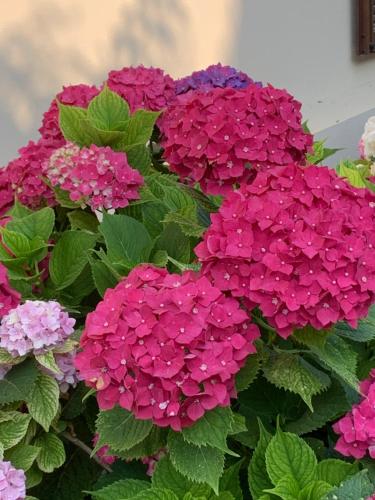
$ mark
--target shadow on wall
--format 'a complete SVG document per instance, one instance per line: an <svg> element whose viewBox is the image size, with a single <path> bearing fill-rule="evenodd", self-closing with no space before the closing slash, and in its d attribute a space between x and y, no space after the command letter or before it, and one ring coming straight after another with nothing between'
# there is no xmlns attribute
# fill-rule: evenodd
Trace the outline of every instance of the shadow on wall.
<svg viewBox="0 0 375 500"><path fill-rule="evenodd" d="M10 26L8 30L2 29L0 36L0 165L4 165L17 154L17 150L31 138L37 138L43 112L47 109L51 100L64 84L75 83L101 83L110 69L141 63L151 65L162 58L164 53L176 56L175 38L189 20L180 3L173 0L146 0L142 2L130 0L114 2L115 12L110 11L110 16L102 17L100 11L93 17L92 10L95 6L96 0L89 14L85 4L69 0L43 0L30 3ZM99 38L93 36L101 29Z"/></svg>

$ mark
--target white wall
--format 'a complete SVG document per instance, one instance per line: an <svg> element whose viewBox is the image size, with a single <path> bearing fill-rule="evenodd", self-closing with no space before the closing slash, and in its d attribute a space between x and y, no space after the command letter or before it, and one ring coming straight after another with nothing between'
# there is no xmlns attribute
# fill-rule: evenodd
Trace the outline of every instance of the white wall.
<svg viewBox="0 0 375 500"><path fill-rule="evenodd" d="M30 137L35 137L42 115L53 95L64 83L101 82L109 69L139 63L163 67L173 76L181 76L219 61L237 66L256 78L288 89L304 102L303 112L315 132L375 107L375 58L360 59L353 56L353 0L31 0L1 0L0 33L0 164L5 164Z"/></svg>

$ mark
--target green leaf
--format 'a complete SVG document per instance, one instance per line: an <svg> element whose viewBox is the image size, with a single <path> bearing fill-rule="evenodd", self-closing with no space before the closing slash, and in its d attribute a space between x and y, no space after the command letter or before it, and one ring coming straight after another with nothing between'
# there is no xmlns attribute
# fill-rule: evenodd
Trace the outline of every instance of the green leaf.
<svg viewBox="0 0 375 500"><path fill-rule="evenodd" d="M355 475L348 479L338 487L330 491L324 499L325 500L356 500L363 499L372 494L374 490L374 486L372 484L369 479L367 470L363 470Z"/></svg>
<svg viewBox="0 0 375 500"><path fill-rule="evenodd" d="M7 229L22 234L28 238L32 239L39 236L42 240L47 241L51 234L54 226L55 218L53 209L46 207L38 211L32 213L21 218L14 219L7 223Z"/></svg>
<svg viewBox="0 0 375 500"><path fill-rule="evenodd" d="M182 433L184 440L197 446L208 445L223 451L224 452L238 457L238 455L229 450L226 443L226 439L231 427L233 420L233 416L230 408L222 408L219 407L207 412L192 426L183 429Z"/></svg>
<svg viewBox="0 0 375 500"><path fill-rule="evenodd" d="M157 250L152 256L152 263L159 267L166 267L168 263L168 255L166 251L164 250Z"/></svg>
<svg viewBox="0 0 375 500"><path fill-rule="evenodd" d="M177 224L173 223L168 223L165 227L163 231L160 235L156 242L155 247L156 250L165 250L169 256L181 262L186 263L190 261L190 242L189 237L183 234L183 233Z"/></svg>
<svg viewBox="0 0 375 500"><path fill-rule="evenodd" d="M295 478L291 475L285 475L279 479L274 488L265 490L265 491L283 499L284 500L294 500L298 499L298 496L300 491L300 487L298 483Z"/></svg>
<svg viewBox="0 0 375 500"><path fill-rule="evenodd" d="M72 201L70 198L70 194L69 192L62 189L58 186L54 186L53 189L56 200L61 207L67 208L80 209L81 205L82 204L76 201Z"/></svg>
<svg viewBox="0 0 375 500"><path fill-rule="evenodd" d="M113 453L127 460L139 459L141 458L154 455L158 453L160 449L165 448L166 444L166 429L161 428L156 426L153 426L149 434L141 441L132 447L128 449L121 451L117 450Z"/></svg>
<svg viewBox="0 0 375 500"><path fill-rule="evenodd" d="M311 411L313 411L312 402L312 397L317 394L328 388L330 384L330 378L323 372L317 369L298 355L281 352L277 353L275 352L270 354L269 358L263 368L264 375L269 381L278 387L299 394Z"/></svg>
<svg viewBox="0 0 375 500"><path fill-rule="evenodd" d="M255 379L259 371L260 367L260 361L261 357L258 353L257 354L253 354L247 357L245 365L240 369L236 376L236 388L237 392L243 391L243 390L247 389L250 385Z"/></svg>
<svg viewBox="0 0 375 500"><path fill-rule="evenodd" d="M118 282L117 278L112 274L104 262L97 260L90 259L90 263L91 267L92 275L95 285L100 295L103 297L105 292L108 288L112 288L116 286Z"/></svg>
<svg viewBox="0 0 375 500"><path fill-rule="evenodd" d="M148 482L144 481L135 479L123 479L115 482L101 489L94 491L89 492L93 498L99 500L107 500L132 499L141 492L148 490L152 485Z"/></svg>
<svg viewBox="0 0 375 500"><path fill-rule="evenodd" d="M349 477L356 474L358 471L358 465L350 463L337 459L327 459L318 463L317 470L317 479L324 481L329 484L333 486L339 486L341 482L342 482Z"/></svg>
<svg viewBox="0 0 375 500"><path fill-rule="evenodd" d="M360 172L355 165L349 162L341 161L338 167L338 173L341 177L345 177L350 184L355 187L362 188L366 187L363 177Z"/></svg>
<svg viewBox="0 0 375 500"><path fill-rule="evenodd" d="M125 134L125 140L122 142L125 148L129 146L138 145L144 145L148 142L151 137L155 123L161 112L154 112L140 109L136 111L126 123L124 128Z"/></svg>
<svg viewBox="0 0 375 500"><path fill-rule="evenodd" d="M22 440L26 433L31 419L30 415L18 412L12 411L14 412L7 412L7 418L11 419L6 421L0 420L0 442L3 446L4 450L11 448L17 444Z"/></svg>
<svg viewBox="0 0 375 500"><path fill-rule="evenodd" d="M13 207L6 213L12 217L12 220L22 218L32 213L33 213L33 211L27 207L23 205L17 200L16 201L15 199Z"/></svg>
<svg viewBox="0 0 375 500"><path fill-rule="evenodd" d="M25 358L24 356L19 356L15 357L10 354L9 352L2 348L0 348L0 364L7 364L14 365L19 363L23 361Z"/></svg>
<svg viewBox="0 0 375 500"><path fill-rule="evenodd" d="M53 282L59 289L64 289L75 281L81 273L88 261L88 251L94 247L98 236L82 231L66 231L59 240L52 251L49 267L50 275Z"/></svg>
<svg viewBox="0 0 375 500"><path fill-rule="evenodd" d="M99 231L104 237L108 252L108 257L114 262L123 259L132 266L138 263L147 261L149 255L151 250L152 240L144 225L138 221L125 215L112 215L104 214L103 222L99 225Z"/></svg>
<svg viewBox="0 0 375 500"><path fill-rule="evenodd" d="M248 472L249 485L252 496L256 500L260 498L264 490L268 488L272 488L272 484L267 473L265 455L267 448L272 438L272 436L264 427L260 419L258 420L260 432L260 437L257 445L250 462Z"/></svg>
<svg viewBox="0 0 375 500"><path fill-rule="evenodd" d="M306 434L322 427L329 421L334 419L348 410L350 406L347 401L344 390L338 382L333 381L331 387L325 392L314 397L312 401L314 412L308 410L296 420L288 423L286 426L286 430L297 434Z"/></svg>
<svg viewBox="0 0 375 500"><path fill-rule="evenodd" d="M167 488L171 490L176 493L178 497L183 497L186 491L190 490L193 485L193 483L174 468L172 463L169 457L167 455L157 462L154 473L152 477L152 483L153 487L160 488Z"/></svg>
<svg viewBox="0 0 375 500"><path fill-rule="evenodd" d="M95 233L97 232L98 225L99 223L97 218L93 214L86 212L82 210L75 210L67 213L72 229L75 230L83 230Z"/></svg>
<svg viewBox="0 0 375 500"><path fill-rule="evenodd" d="M143 220L144 224L152 238L155 238L160 235L164 228L164 226L162 222L168 211L167 207L162 203L157 201L155 202L150 202L142 204L142 212Z"/></svg>
<svg viewBox="0 0 375 500"><path fill-rule="evenodd" d="M26 485L27 489L29 489L37 485L42 481L43 475L39 469L35 464L27 471L26 472Z"/></svg>
<svg viewBox="0 0 375 500"><path fill-rule="evenodd" d="M198 223L196 215L196 207L191 205L186 207L182 208L175 212L171 212L166 215L163 222L168 223L170 222L175 223L179 226L181 230L186 236L197 237L201 237L206 228Z"/></svg>
<svg viewBox="0 0 375 500"><path fill-rule="evenodd" d="M119 96L119 95L112 91L105 85L102 91L90 101L87 112L87 117L91 123L91 124L100 129L110 131L118 130L129 117L129 107L126 101Z"/></svg>
<svg viewBox="0 0 375 500"><path fill-rule="evenodd" d="M152 488L140 493L134 497L132 498L135 500L178 500L178 498L171 490L163 489L156 489Z"/></svg>
<svg viewBox="0 0 375 500"><path fill-rule="evenodd" d="M234 435L240 433L246 432L247 430L246 420L244 416L233 412L233 419L229 433L229 435Z"/></svg>
<svg viewBox="0 0 375 500"><path fill-rule="evenodd" d="M64 464L66 458L64 446L61 440L53 433L49 432L41 435L36 438L33 444L41 449L39 454L36 460L39 467L43 472L49 473L56 469L60 467Z"/></svg>
<svg viewBox="0 0 375 500"><path fill-rule="evenodd" d="M29 258L36 255L38 253L43 249L46 248L45 242L38 236L31 239L28 238L22 234L17 232L11 231L5 228L0 228L0 230L4 244L11 252L15 257L25 257ZM7 255L7 256L9 260L9 255Z"/></svg>
<svg viewBox="0 0 375 500"><path fill-rule="evenodd" d="M112 131L105 130L98 128L91 123L89 119L83 119L80 123L85 133L85 140L86 144L95 144L99 146L109 146L115 149L121 144L124 138L125 134L123 131L116 130Z"/></svg>
<svg viewBox="0 0 375 500"><path fill-rule="evenodd" d="M219 480L223 472L224 464L224 453L217 449L207 446L203 446L199 447L186 442L183 438L181 434L172 432L168 436L168 446L172 463L177 470L192 481L200 483L206 483L212 487L216 494L218 494Z"/></svg>
<svg viewBox="0 0 375 500"><path fill-rule="evenodd" d="M240 482L239 474L244 460L240 460L223 471L224 473L220 480L220 488L219 486L220 491L227 491L233 494L233 497L237 500L242 500L243 498L242 490Z"/></svg>
<svg viewBox="0 0 375 500"><path fill-rule="evenodd" d="M324 481L314 481L303 488L299 493L298 500L313 500L326 498L325 497L327 493L332 490L332 486Z"/></svg>
<svg viewBox="0 0 375 500"><path fill-rule="evenodd" d="M142 175L146 175L150 172L151 166L151 160L149 148L143 145L138 146L126 146L126 153L128 162L131 167L137 169Z"/></svg>
<svg viewBox="0 0 375 500"><path fill-rule="evenodd" d="M65 105L58 102L59 116L59 125L65 139L81 146L89 146L91 143L90 138L85 131L82 121L86 119L87 115L87 110L76 106Z"/></svg>
<svg viewBox="0 0 375 500"><path fill-rule="evenodd" d="M50 376L43 373L40 373L37 378L27 404L29 412L33 419L43 427L45 431L49 430L50 426L58 411L59 403L59 387L57 381Z"/></svg>
<svg viewBox="0 0 375 500"><path fill-rule="evenodd" d="M39 373L33 360L29 359L15 366L7 373L3 380L0 380L0 404L10 403L16 401L25 401L29 398L35 381Z"/></svg>
<svg viewBox="0 0 375 500"><path fill-rule="evenodd" d="M41 449L39 447L26 444L19 443L18 445L7 451L5 459L11 462L14 467L18 469L22 469L26 472L32 466L39 453Z"/></svg>
<svg viewBox="0 0 375 500"><path fill-rule="evenodd" d="M273 436L266 450L266 465L268 474L272 482L276 485L284 476L289 475L293 477L301 489L316 477L316 471L317 459L312 449L306 444L304 440L293 434L286 432L282 432L279 428L274 436Z"/></svg>
<svg viewBox="0 0 375 500"><path fill-rule="evenodd" d="M54 355L53 351L49 351L44 354L38 355L35 356L35 358L38 363L54 373L59 374L61 373L61 371L57 364Z"/></svg>
<svg viewBox="0 0 375 500"><path fill-rule="evenodd" d="M100 437L96 449L104 445L109 445L111 449L120 451L129 449L139 443L150 433L152 426L152 422L145 420L136 420L133 414L120 407L116 407L111 410L100 412L97 421L97 431Z"/></svg>
<svg viewBox="0 0 375 500"><path fill-rule="evenodd" d="M375 308L374 306L370 308L368 316L364 320L359 321L357 329L354 329L344 322L340 322L335 325L335 332L342 337L344 337L357 342L368 342L375 339Z"/></svg>

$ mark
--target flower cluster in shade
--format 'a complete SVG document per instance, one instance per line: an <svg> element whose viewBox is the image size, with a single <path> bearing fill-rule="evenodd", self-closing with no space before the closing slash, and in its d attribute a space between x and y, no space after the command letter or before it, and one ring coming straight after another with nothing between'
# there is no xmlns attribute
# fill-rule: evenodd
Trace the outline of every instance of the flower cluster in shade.
<svg viewBox="0 0 375 500"><path fill-rule="evenodd" d="M190 92L177 97L160 119L160 127L162 134L163 155L172 170L178 174L182 180L192 183L199 182L203 191L212 194L226 194L232 190L234 184L246 182L253 176L254 168L263 170L295 161L303 162L306 154L310 150L312 143L312 136L304 132L301 122L300 103L284 90L277 89L271 86L259 88L255 85L251 85L245 89L217 88L207 92L201 91Z"/></svg>
<svg viewBox="0 0 375 500"><path fill-rule="evenodd" d="M101 461L105 464L110 465L114 463L117 459L118 457L109 453L110 447L107 445L100 447L96 452L96 454ZM93 438L92 441L94 447L95 447L99 439L99 435L100 434L96 433Z"/></svg>
<svg viewBox="0 0 375 500"><path fill-rule="evenodd" d="M65 341L74 331L75 319L71 318L57 301L26 300L24 304L18 305L2 318L0 326L0 347L7 350L13 357L22 356L31 352L36 355L44 353L56 346L62 345Z"/></svg>
<svg viewBox="0 0 375 500"><path fill-rule="evenodd" d="M117 404L134 413L138 419L150 419L158 426L170 426L175 430L191 425L207 411L218 406L229 406L231 396L235 396L234 376L240 369L248 355L255 352L254 341L259 335L259 329L250 322L246 312L240 309L237 300L226 297L204 277L186 271L183 275L169 274L166 270L145 265L137 267L113 289L108 289L95 311L88 315L83 336L81 340L82 350L76 357L76 365L86 383L97 390L97 396L100 409L110 409Z"/></svg>
<svg viewBox="0 0 375 500"><path fill-rule="evenodd" d="M21 469L17 469L8 461L0 461L0 499L7 500L22 500L26 498L26 477L24 471Z"/></svg>
<svg viewBox="0 0 375 500"><path fill-rule="evenodd" d="M21 294L17 291L13 289L10 285L8 277L8 272L5 266L0 263L0 319L4 316L10 311L19 305L21 297Z"/></svg>
<svg viewBox="0 0 375 500"><path fill-rule="evenodd" d="M173 79L161 69L151 67L147 68L142 65L135 67L125 67L120 70L113 70L109 72L107 83L109 88L118 94L128 102L131 112L135 111L142 108L152 111L157 111L164 110L175 97L175 85Z"/></svg>
<svg viewBox="0 0 375 500"><path fill-rule="evenodd" d="M240 71L233 67L224 65L218 64L208 66L206 69L194 72L190 75L180 79L175 82L176 88L176 94L183 94L191 90L207 90L218 87L223 88L229 87L241 89L247 87L253 83L260 87L262 86L261 82L255 82L245 73Z"/></svg>
<svg viewBox="0 0 375 500"><path fill-rule="evenodd" d="M139 189L143 183L143 178L138 171L129 166L125 152L115 152L109 147L99 147L93 144L88 148L79 149L78 146L69 143L54 152L49 161L45 164L44 171L53 186L59 185L64 190L68 191L72 201L76 201L90 206L92 210L124 208L128 205L130 200L139 199Z"/></svg>
<svg viewBox="0 0 375 500"><path fill-rule="evenodd" d="M285 338L295 329L309 325L317 329L327 328L338 321L345 320L355 328L358 319L366 316L370 307L375 301L375 197L369 190L353 188L329 168L314 166L302 167L294 163L267 171L259 172L251 184L242 186L227 197L218 213L211 216L212 223L204 235L204 240L196 248L196 253L203 265L202 272L210 278L215 286L237 297L242 297L250 309L257 306L271 325Z"/></svg>
<svg viewBox="0 0 375 500"><path fill-rule="evenodd" d="M57 373L43 367L41 369L54 378L58 382L61 393L67 393L70 388L75 388L80 380L81 380L77 371L75 367L74 360L76 355L76 351L75 350L65 353L58 353L54 355L55 361L61 373Z"/></svg>
<svg viewBox="0 0 375 500"><path fill-rule="evenodd" d="M336 444L335 449L344 456L353 457L357 459L363 458L367 454L374 459L375 457L375 369L372 369L367 379L361 382L360 386L360 390L362 397L361 401L353 406L350 411L333 425L333 430L340 436Z"/></svg>

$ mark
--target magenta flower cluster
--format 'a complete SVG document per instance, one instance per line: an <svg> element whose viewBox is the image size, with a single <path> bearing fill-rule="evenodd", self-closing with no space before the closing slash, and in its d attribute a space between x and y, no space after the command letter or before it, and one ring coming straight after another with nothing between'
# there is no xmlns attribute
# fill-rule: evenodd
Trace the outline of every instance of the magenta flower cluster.
<svg viewBox="0 0 375 500"><path fill-rule="evenodd" d="M196 248L196 253L203 264L202 272L208 276L216 287L237 297L242 297L250 309L258 306L271 325L285 338L295 329L310 325L317 329L327 328L338 321L345 320L355 328L358 319L367 316L370 305L375 302L375 197L370 191L352 187L326 167L311 166L307 167L292 164L258 173L253 182L228 195L218 213L211 216L212 223L204 235L204 240Z"/></svg>
<svg viewBox="0 0 375 500"><path fill-rule="evenodd" d="M360 387L360 391L362 395L362 399L359 403L354 405L348 413L333 425L333 430L340 436L336 444L335 449L344 456L350 456L358 459L362 458L367 454L374 459L375 457L375 368L369 373L369 378L361 382Z"/></svg>
<svg viewBox="0 0 375 500"><path fill-rule="evenodd" d="M0 319L4 316L11 310L18 306L21 298L21 294L10 286L8 276L8 272L5 266L0 263Z"/></svg>
<svg viewBox="0 0 375 500"><path fill-rule="evenodd" d="M260 89L255 85L251 85L245 89L217 88L208 92L197 91L178 96L162 116L160 122L165 159L173 171L180 175L181 179L193 183L199 182L203 191L212 194L228 194L235 184L249 181L253 174L254 169L266 169L296 161L303 162L306 154L312 145L312 136L304 131L301 124L300 103L285 91L268 86Z"/></svg>
<svg viewBox="0 0 375 500"><path fill-rule="evenodd" d="M241 310L237 300L225 296L205 278L186 272L181 275L169 274L166 270L147 265L137 267L113 289L107 289L103 300L87 318L84 333L81 341L82 351L76 356L76 365L87 384L97 389L97 396L100 409L110 409L117 404L134 413L138 419L150 419L159 426L170 426L175 430L191 425L207 411L218 406L229 406L231 396L235 396L234 376L240 369L248 355L255 352L254 341L259 335L259 329L251 323L245 311Z"/></svg>
<svg viewBox="0 0 375 500"><path fill-rule="evenodd" d="M113 464L117 459L118 457L114 455L111 455L109 452L110 447L107 445L100 447L96 452L96 454L100 459L102 463L109 465ZM99 435L100 434L96 433L93 438L92 441L94 447L95 447L99 439Z"/></svg>
<svg viewBox="0 0 375 500"><path fill-rule="evenodd" d="M54 301L27 300L24 304L18 306L10 311L7 315L2 318L0 326L0 347L7 350L13 357L22 356L31 352L36 355L44 353L55 346L62 345L67 338L73 333L74 329L75 320L68 315L62 308L58 302Z"/></svg>
<svg viewBox="0 0 375 500"><path fill-rule="evenodd" d="M49 162L45 164L44 169L46 175L54 186L58 185L64 190L68 191L72 201L77 201L90 206L92 210L124 208L128 205L130 200L139 199L139 189L143 183L143 178L138 171L130 167L125 153L115 152L109 147L99 147L95 145L80 149L72 144L67 144L55 152L51 157Z"/></svg>
<svg viewBox="0 0 375 500"><path fill-rule="evenodd" d="M228 87L242 89L240 88L245 88L254 82L247 74L238 70L233 67L219 64L208 66L206 69L194 72L190 75L180 79L175 82L176 88L176 94L183 94L191 90L209 90L216 87L224 88ZM256 85L260 87L262 86L261 82L256 82Z"/></svg>
<svg viewBox="0 0 375 500"><path fill-rule="evenodd" d="M152 67L148 68L142 65L135 67L126 67L120 70L109 71L107 83L109 88L118 94L128 102L131 112L141 109L146 109L152 111L160 111L168 106L175 96L175 85L173 79L161 69Z"/></svg>
<svg viewBox="0 0 375 500"><path fill-rule="evenodd" d="M20 469L16 469L9 461L0 461L0 499L7 500L22 500L26 498L26 477L24 471Z"/></svg>

